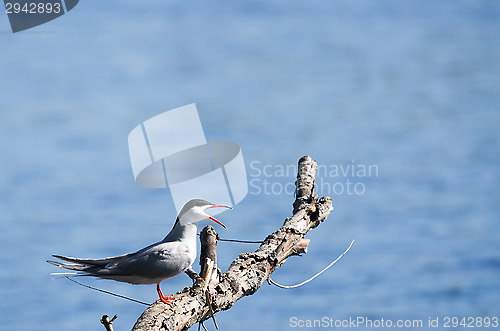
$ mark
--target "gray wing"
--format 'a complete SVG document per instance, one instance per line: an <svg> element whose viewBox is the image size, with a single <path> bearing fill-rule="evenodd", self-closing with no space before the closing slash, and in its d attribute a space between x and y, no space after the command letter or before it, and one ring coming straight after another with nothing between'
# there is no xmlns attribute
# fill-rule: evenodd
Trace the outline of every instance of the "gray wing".
<svg viewBox="0 0 500 331"><path fill-rule="evenodd" d="M98 259L85 259L81 258L67 257L59 255L51 255L54 257L59 259L71 263L63 263L55 261L47 261L47 262L57 266L71 270L84 271L93 267L104 266L112 262L114 262L134 256L139 254L159 244L160 243L155 243L140 250L136 252L117 256Z"/></svg>
<svg viewBox="0 0 500 331"><path fill-rule="evenodd" d="M48 262L60 267L81 272L80 275L86 275L126 282L137 284L149 284L158 283L164 280L178 275L186 270L193 263L194 258L186 246L178 242L159 242L134 253L100 259L83 259L54 255L54 257L72 263L64 263L53 261Z"/></svg>

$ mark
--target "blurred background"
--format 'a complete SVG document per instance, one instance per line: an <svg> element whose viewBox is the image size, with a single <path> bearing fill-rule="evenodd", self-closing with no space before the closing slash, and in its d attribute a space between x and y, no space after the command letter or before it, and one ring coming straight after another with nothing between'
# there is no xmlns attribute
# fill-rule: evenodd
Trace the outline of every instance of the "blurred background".
<svg viewBox="0 0 500 331"><path fill-rule="evenodd" d="M427 322L428 318L499 316L500 306L500 132L500 3L491 1L262 1L191 1L107 2L82 0L70 13L41 26L13 35L6 15L0 14L0 158L0 311L0 330L104 330L98 319L104 314L118 315L114 330L129 330L146 307L84 288L63 279L54 279L49 273L61 271L45 262L53 254L95 258L130 252L164 238L176 217L169 190L143 189L134 183L128 152L127 135L140 122L173 108L196 102L207 139L234 141L241 145L250 181L249 194L234 210L218 215L229 229L216 228L222 238L261 240L291 215L293 196L281 189L294 181L295 173L277 172L284 167L294 167L301 156L307 154L330 170L321 175L320 194L333 197L335 210L324 224L306 236L311 240L308 255L290 258L272 277L281 284L295 284L313 275L336 257L355 239L352 249L336 266L307 285L289 291L265 284L255 295L241 299L231 310L215 315L222 330L291 330L290 319L311 320L326 317L340 320L362 316L372 319L418 319ZM84 278L88 284L148 302L158 299L154 286L139 286ZM237 254L257 249L256 245L219 243L219 266L224 272ZM164 293L174 293L192 283L186 275L162 283ZM356 173L333 173L333 169L355 167ZM372 165L371 173L356 172Z"/></svg>

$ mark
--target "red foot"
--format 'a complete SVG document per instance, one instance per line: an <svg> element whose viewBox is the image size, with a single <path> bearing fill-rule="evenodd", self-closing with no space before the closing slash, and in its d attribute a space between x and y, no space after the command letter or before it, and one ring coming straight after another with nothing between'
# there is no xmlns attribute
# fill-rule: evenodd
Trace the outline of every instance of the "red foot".
<svg viewBox="0 0 500 331"><path fill-rule="evenodd" d="M175 299L171 296L164 296L161 290L160 285L158 282L157 286L157 290L159 297L160 301L161 301L166 304L171 304L171 301L168 300L173 300Z"/></svg>

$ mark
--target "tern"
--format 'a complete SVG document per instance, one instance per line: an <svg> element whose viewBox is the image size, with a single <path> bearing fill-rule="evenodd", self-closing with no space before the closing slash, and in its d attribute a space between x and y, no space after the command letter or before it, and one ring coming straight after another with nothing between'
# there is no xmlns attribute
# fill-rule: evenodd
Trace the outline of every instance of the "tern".
<svg viewBox="0 0 500 331"><path fill-rule="evenodd" d="M193 199L186 203L180 212L170 233L162 240L133 253L100 259L85 259L53 255L53 257L71 263L65 263L54 261L46 261L61 268L77 271L76 275L83 276L91 276L134 284L157 284L157 291L160 299L163 303L170 304L173 297L163 295L160 286L161 282L184 273L192 264L196 258L196 250L197 222L204 220L211 220L226 228L224 224L204 211L209 208L222 207L232 209L228 206L213 203L200 199Z"/></svg>

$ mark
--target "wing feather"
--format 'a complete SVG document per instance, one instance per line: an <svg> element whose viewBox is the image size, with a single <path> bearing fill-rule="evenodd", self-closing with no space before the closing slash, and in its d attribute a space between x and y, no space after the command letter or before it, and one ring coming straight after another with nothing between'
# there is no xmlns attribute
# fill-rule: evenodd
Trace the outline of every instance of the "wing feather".
<svg viewBox="0 0 500 331"><path fill-rule="evenodd" d="M78 271L80 275L88 275L108 279L112 279L137 284L147 284L160 282L162 280L174 277L183 272L193 263L194 259L185 245L180 245L179 242L160 242L149 246L134 253L100 259L87 259L68 257L57 255L52 255L63 261L71 263L66 263L55 261L46 261L59 267L71 270Z"/></svg>

